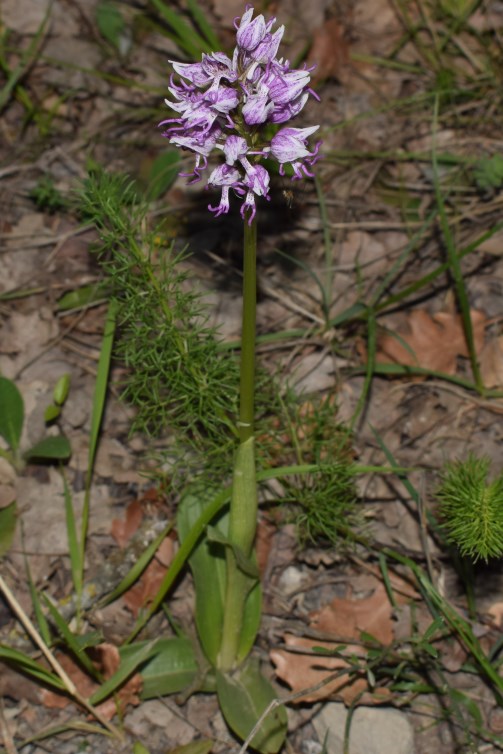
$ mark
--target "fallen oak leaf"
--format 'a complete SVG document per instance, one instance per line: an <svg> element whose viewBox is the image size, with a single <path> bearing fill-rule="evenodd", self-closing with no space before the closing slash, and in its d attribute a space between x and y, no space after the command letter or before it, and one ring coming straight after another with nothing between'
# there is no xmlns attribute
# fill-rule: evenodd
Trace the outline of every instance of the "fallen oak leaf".
<svg viewBox="0 0 503 754"><path fill-rule="evenodd" d="M362 632L372 635L378 641L384 645L389 645L393 640L393 629L392 608L384 587L381 582L370 597L356 600L352 599L336 598L319 610L311 614L311 627L318 631L339 637L353 639L359 639Z"/></svg>
<svg viewBox="0 0 503 754"><path fill-rule="evenodd" d="M337 698L350 705L357 701L365 705L379 704L390 700L390 691L385 688L377 688L370 694L367 679L362 671L355 672L352 668L352 664L341 657L330 654L341 648L340 644L287 634L283 637L287 647L297 651L294 652L282 649L270 651L270 657L276 668L276 675L291 688L293 693L302 694L295 699L295 703L312 703L331 698ZM362 654L362 647L358 645L345 645L344 651L348 656ZM320 648L327 653L313 651L313 648Z"/></svg>
<svg viewBox="0 0 503 754"><path fill-rule="evenodd" d="M368 680L363 670L355 670L354 661L365 657L366 651L362 645L350 643L360 639L362 633L369 634L386 647L394 640L392 608L384 586L380 582L370 597L355 600L336 598L322 609L311 614L310 628L325 635L334 635L334 641L325 641L285 634L284 638L286 646L296 650L295 655L287 650L273 650L270 654L271 660L275 664L277 676L289 686L295 694L321 684L318 689L309 691L298 698L295 702L312 702L333 697L340 699L346 703L378 704L388 700L391 692L385 688L377 688L371 691L368 685ZM337 656L326 654L313 654L313 647L320 647L333 653L337 652ZM340 676L330 678L339 670ZM307 654L298 654L299 649Z"/></svg>
<svg viewBox="0 0 503 754"><path fill-rule="evenodd" d="M328 652L333 651L337 645L332 642L326 642L290 634L282 636L287 647L298 650L294 653L282 649L270 651L270 658L276 668L276 675L296 693L306 690L305 694L296 699L296 703L312 703L335 696L343 699L348 705L367 689L367 681L362 677L351 678L348 672L350 665L340 657L330 656ZM327 650L327 654L313 654L313 647L319 647ZM336 671L340 671L340 676L328 680ZM320 683L324 684L316 690L307 691ZM360 647L346 647L347 650L356 649L360 650ZM302 650L307 653L301 655Z"/></svg>
<svg viewBox="0 0 503 754"><path fill-rule="evenodd" d="M376 361L380 363L392 362L407 366L415 366L447 374L455 374L458 356L468 357L468 353L462 320L458 313L440 312L431 315L425 310L418 309L411 312L407 319L408 332L399 332L395 335L389 334L379 339ZM482 311L470 310L476 352L480 352L484 343L484 332L487 320L486 316Z"/></svg>

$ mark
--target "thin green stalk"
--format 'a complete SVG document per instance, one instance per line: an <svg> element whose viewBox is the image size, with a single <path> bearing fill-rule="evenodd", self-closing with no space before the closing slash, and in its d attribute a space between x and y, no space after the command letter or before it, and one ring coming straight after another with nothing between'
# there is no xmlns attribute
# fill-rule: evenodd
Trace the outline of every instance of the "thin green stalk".
<svg viewBox="0 0 503 754"><path fill-rule="evenodd" d="M243 443L254 435L255 349L256 327L256 256L257 234L256 219L249 226L247 222L244 223L243 295L242 336L240 379L240 399L238 427L240 442Z"/></svg>
<svg viewBox="0 0 503 754"><path fill-rule="evenodd" d="M247 561L252 557L255 536L258 504L256 476L254 424L255 359L256 315L256 253L257 237L256 220L249 225L245 220L244 227L243 297L241 362L240 369L240 397L238 429L240 443L235 458L229 524L229 541L232 546L226 548L227 578L221 649L218 662L221 670L230 670L237 663L245 603L250 589L255 582L238 565L235 554L236 548Z"/></svg>

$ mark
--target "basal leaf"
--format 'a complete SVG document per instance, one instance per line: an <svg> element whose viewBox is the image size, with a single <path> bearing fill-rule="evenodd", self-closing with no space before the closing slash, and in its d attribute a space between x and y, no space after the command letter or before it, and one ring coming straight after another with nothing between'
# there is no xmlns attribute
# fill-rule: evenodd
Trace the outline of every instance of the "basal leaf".
<svg viewBox="0 0 503 754"><path fill-rule="evenodd" d="M193 647L190 640L182 637L178 638L161 639L155 644L155 655L139 669L143 680L143 686L141 694L142 699L155 698L181 692L194 681L198 671L198 667ZM140 642L135 644L123 646L120 650L121 659L127 660L145 646L148 642Z"/></svg>
<svg viewBox="0 0 503 754"><path fill-rule="evenodd" d="M210 662L215 666L220 646L222 633L226 575L225 548L217 543L211 544L203 537L190 556L189 562L194 578L196 594L196 620L200 641L204 651ZM197 490L185 495L178 508L177 525L179 536L182 543L201 513L214 496L212 491ZM220 530L228 517L220 516L215 525L224 536L226 532Z"/></svg>
<svg viewBox="0 0 503 754"><path fill-rule="evenodd" d="M277 696L272 686L266 678L261 674L258 662L252 658L232 674L217 673L217 691L220 707L228 725L242 740L246 739L264 711ZM287 719L284 707L276 707L267 715L258 731L252 739L250 746L263 754L276 754L284 743L287 729Z"/></svg>

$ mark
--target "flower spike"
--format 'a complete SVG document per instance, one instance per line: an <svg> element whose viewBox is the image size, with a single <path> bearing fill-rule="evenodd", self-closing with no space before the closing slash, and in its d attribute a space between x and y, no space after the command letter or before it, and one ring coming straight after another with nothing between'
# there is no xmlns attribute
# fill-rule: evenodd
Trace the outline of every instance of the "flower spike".
<svg viewBox="0 0 503 754"><path fill-rule="evenodd" d="M241 216L251 224L256 212L256 197L269 198L270 174L260 162L265 156L278 162L282 176L288 163L292 166L294 180L313 175L311 168L319 158L320 141L311 152L308 147L308 139L320 126L304 128L281 127L272 138L265 128L269 124L279 126L292 120L302 111L310 95L319 99L310 87L311 68L293 69L288 61L276 57L285 28L281 26L274 31L275 18L265 19L263 15L256 15L252 5L247 5L242 17L235 19L236 45L231 59L222 52L203 53L200 63L183 63L171 61L172 68L180 78L177 84L172 75L168 89L171 99L164 100L177 116L163 121L160 125L167 126L163 134L171 143L195 153L195 164L191 172L179 173L195 182L200 180L213 150L218 148L226 161L214 169L208 178L207 187L221 187L220 204L207 207L217 217L230 211L230 189L241 201Z"/></svg>

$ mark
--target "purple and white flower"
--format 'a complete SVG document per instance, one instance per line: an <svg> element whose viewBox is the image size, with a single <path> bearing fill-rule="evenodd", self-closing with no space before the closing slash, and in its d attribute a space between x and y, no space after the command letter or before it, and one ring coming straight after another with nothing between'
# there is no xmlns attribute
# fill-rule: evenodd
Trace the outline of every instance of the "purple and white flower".
<svg viewBox="0 0 503 754"><path fill-rule="evenodd" d="M168 88L171 98L164 101L178 116L163 121L161 125L167 126L164 134L173 145L195 152L195 164L192 172L180 174L198 181L213 149L221 150L226 161L211 172L206 186L221 187L220 204L208 208L218 216L228 212L230 190L242 200L241 214L250 224L256 213L256 197L269 198L270 173L259 163L265 155L279 162L279 171L283 176L286 164L291 164L294 180L313 175L310 169L319 157L320 141L311 152L306 142L319 126L304 128L283 127L271 138L266 138L264 128L269 124L283 124L297 116L305 105L310 94L319 99L309 86L311 68L292 69L288 61L275 58L284 32L284 25L272 32L276 19L265 20L263 15L254 16L253 6L247 6L242 17L235 20L236 44L232 59L220 51L202 55L201 63L171 63L180 78L179 84L172 79Z"/></svg>
<svg viewBox="0 0 503 754"><path fill-rule="evenodd" d="M317 143L313 152L310 152L306 147L308 137L317 130L320 126L314 126L302 129L286 127L277 132L275 136L271 140L270 153L280 164L280 174L284 176L284 165L290 163L293 169L294 173L293 179L303 179L302 170L306 176L312 177L313 175L305 165L313 165L319 157L319 149L321 142Z"/></svg>

